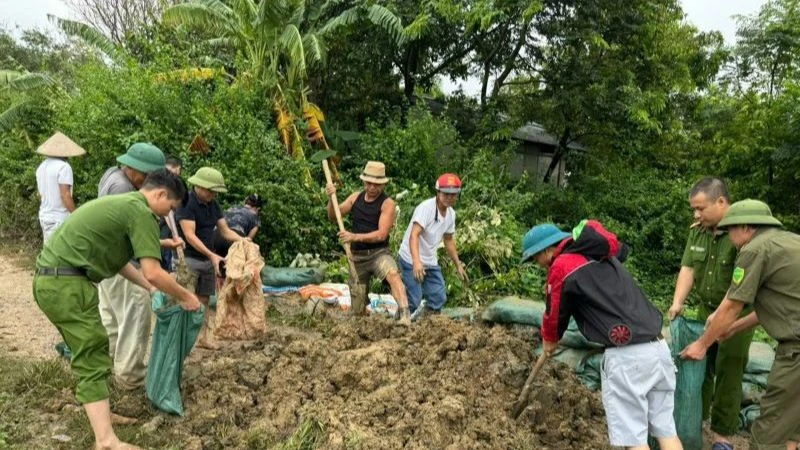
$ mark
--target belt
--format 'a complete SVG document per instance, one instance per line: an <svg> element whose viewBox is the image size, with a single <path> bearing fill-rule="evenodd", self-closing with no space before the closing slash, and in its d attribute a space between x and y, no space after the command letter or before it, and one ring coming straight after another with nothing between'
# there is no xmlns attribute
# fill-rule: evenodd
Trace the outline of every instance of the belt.
<svg viewBox="0 0 800 450"><path fill-rule="evenodd" d="M78 269L66 267L67 268L52 268L45 267L37 269L37 275L52 276L77 276L84 277L86 276L84 272Z"/></svg>

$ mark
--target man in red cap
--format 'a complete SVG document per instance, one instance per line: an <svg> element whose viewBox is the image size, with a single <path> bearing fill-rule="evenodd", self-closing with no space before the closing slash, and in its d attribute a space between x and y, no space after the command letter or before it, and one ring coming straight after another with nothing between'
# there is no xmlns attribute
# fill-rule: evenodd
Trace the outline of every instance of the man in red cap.
<svg viewBox="0 0 800 450"><path fill-rule="evenodd" d="M412 316L416 319L427 313L439 313L447 301L445 285L437 257L437 248L443 241L446 252L455 263L459 277L463 280L468 279L465 269L459 258L454 239L456 214L453 208L461 191L462 183L457 174L445 173L438 178L435 185L436 196L422 202L415 208L412 218L406 231L399 252L399 262ZM426 306L418 312L423 296L428 300Z"/></svg>

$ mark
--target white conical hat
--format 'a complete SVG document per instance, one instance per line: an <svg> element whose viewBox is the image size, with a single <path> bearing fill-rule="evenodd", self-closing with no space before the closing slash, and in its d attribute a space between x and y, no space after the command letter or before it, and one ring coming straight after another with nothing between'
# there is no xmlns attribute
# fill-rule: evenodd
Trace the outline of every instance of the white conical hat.
<svg viewBox="0 0 800 450"><path fill-rule="evenodd" d="M59 132L57 132L43 143L36 151L38 153L46 156L55 157L71 157L80 156L86 153L86 151L65 135Z"/></svg>

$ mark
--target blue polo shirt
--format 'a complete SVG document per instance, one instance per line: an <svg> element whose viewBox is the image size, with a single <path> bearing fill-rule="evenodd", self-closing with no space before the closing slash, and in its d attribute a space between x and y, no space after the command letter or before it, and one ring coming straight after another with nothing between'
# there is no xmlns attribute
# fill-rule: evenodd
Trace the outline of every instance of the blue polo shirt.
<svg viewBox="0 0 800 450"><path fill-rule="evenodd" d="M196 193L193 189L189 194L189 198L185 206L178 209L176 215L177 221L188 220L195 222L195 234L208 249L213 249L212 242L214 229L219 219L223 217L221 209L218 203L214 200L209 203L204 203L197 197ZM181 236L187 244L185 251L185 255L192 258L204 260L208 258L191 246L185 236L181 227L179 226L179 231Z"/></svg>

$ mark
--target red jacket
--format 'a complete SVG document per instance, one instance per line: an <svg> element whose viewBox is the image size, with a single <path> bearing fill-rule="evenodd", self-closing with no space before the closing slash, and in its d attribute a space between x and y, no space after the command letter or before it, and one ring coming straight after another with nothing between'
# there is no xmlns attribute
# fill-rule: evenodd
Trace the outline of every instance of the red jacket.
<svg viewBox="0 0 800 450"><path fill-rule="evenodd" d="M589 220L581 224L575 231L579 235L575 241L572 237L562 240L556 250L553 261L549 269L546 290L546 307L541 331L544 341L558 342L568 327L570 317L574 317L582 334L589 340L607 346L618 346L648 342L656 338L661 331L662 315L648 299L637 283L616 256L620 253L621 245L614 234L608 231L597 221Z"/></svg>

